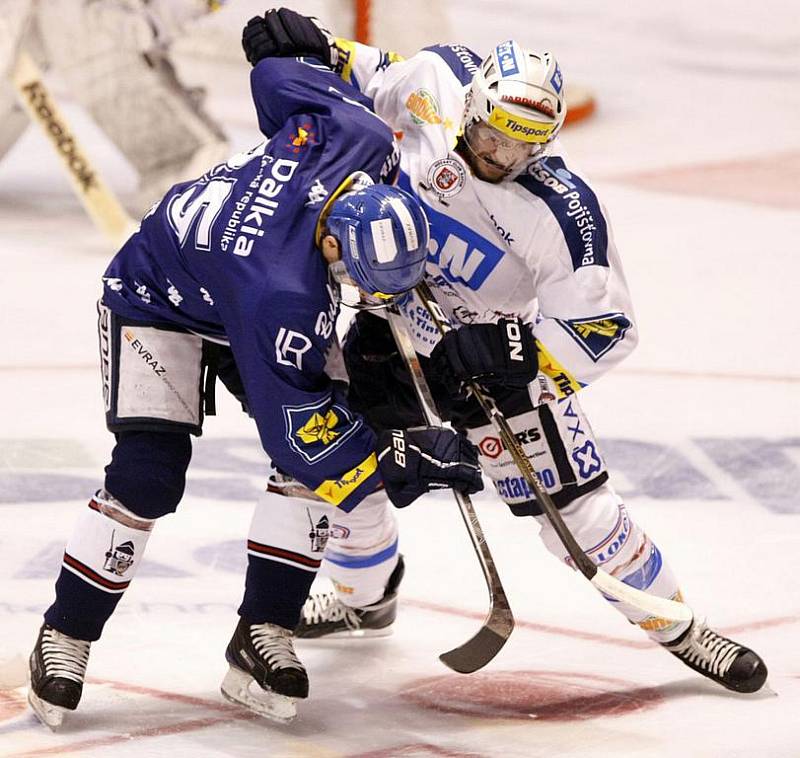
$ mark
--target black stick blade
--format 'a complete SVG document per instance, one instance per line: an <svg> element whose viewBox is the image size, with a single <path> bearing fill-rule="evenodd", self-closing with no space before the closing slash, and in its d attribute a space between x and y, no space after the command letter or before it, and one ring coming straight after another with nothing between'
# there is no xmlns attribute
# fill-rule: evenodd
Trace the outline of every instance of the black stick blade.
<svg viewBox="0 0 800 758"><path fill-rule="evenodd" d="M454 671L465 674L473 673L486 665L497 655L508 639L508 635L503 636L487 626L483 626L472 638L462 645L440 655L439 659L447 666Z"/></svg>

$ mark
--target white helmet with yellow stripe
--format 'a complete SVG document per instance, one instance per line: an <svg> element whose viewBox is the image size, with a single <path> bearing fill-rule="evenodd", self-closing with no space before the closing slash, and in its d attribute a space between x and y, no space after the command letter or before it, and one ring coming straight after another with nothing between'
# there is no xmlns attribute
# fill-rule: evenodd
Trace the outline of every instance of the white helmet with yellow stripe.
<svg viewBox="0 0 800 758"><path fill-rule="evenodd" d="M464 139L471 151L489 165L507 174L514 172L541 154L547 145L555 139L563 125L567 110L562 77L557 61L549 52L537 52L524 48L513 40L508 40L496 46L483 62L474 77L467 98L464 127Z"/></svg>

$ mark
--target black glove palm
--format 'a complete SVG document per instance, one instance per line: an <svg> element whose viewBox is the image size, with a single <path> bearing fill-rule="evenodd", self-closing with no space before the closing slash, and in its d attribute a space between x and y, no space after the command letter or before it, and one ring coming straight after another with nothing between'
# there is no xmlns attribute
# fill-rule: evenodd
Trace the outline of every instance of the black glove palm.
<svg viewBox="0 0 800 758"><path fill-rule="evenodd" d="M464 436L450 429L434 427L428 427L417 430L388 430L381 433L378 440L378 452L379 466L387 494L395 507L405 507L421 495L433 489L452 488L467 494L479 491L483 488L477 450Z"/></svg>
<svg viewBox="0 0 800 758"><path fill-rule="evenodd" d="M463 392L463 383L474 380L487 387L501 387L509 389L523 389L536 378L538 363L534 339L528 326L519 319L511 320L502 319L497 323L484 323L468 325L447 332L434 348L430 356L433 375L442 382L451 394L458 395Z"/></svg>
<svg viewBox="0 0 800 758"><path fill-rule="evenodd" d="M316 19L304 16L286 8L268 10L264 16L251 18L243 30L242 45L248 61L254 66L261 60L268 57L292 57L305 55L317 58L330 68L336 64L336 49L331 35L319 25Z"/></svg>

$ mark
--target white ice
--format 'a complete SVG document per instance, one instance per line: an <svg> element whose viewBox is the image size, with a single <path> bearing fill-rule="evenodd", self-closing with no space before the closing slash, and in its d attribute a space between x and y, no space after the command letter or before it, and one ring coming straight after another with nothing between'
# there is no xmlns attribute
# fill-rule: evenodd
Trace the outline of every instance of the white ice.
<svg viewBox="0 0 800 758"><path fill-rule="evenodd" d="M770 691L747 697L729 693L685 668L613 612L583 579L560 565L540 546L533 521L513 518L488 492L474 498L519 624L503 652L481 673L466 677L444 669L436 656L475 633L487 606L485 587L454 503L445 495L430 497L401 512L401 545L408 567L395 635L385 640L299 644L311 678L311 696L291 726L272 725L224 703L217 690L226 669L223 655L242 590L245 539L251 510L266 469L252 425L220 391L220 416L208 419L196 451L187 495L177 514L164 519L152 535L145 564L92 652L87 688L79 709L57 735L45 731L22 705L22 689L0 691L0 755L107 756L547 756L800 756L800 664L798 660L800 541L800 379L796 295L800 279L800 55L800 20L793 3L779 0L660 4L500 2L448 5L452 36L480 50L511 35L532 45L544 44L560 55L565 77L593 87L600 102L595 119L566 131L563 141L594 183L609 212L638 311L642 345L624 365L583 394L619 490L678 573L688 601L716 627L760 652L770 668ZM103 427L93 314L99 276L112 251L83 214L48 144L32 127L0 164L0 335L0 662L31 650L72 523L101 478L112 440ZM234 149L256 142L245 69L184 60L185 74L208 87L211 110L226 124ZM64 108L115 190L131 200L134 181L129 166L69 100Z"/></svg>

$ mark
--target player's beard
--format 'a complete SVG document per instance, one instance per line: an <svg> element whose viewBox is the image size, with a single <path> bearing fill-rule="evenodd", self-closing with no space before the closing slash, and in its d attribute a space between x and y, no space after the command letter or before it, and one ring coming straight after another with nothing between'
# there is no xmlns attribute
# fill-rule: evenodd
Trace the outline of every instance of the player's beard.
<svg viewBox="0 0 800 758"><path fill-rule="evenodd" d="M458 140L455 150L468 164L472 172L478 179L491 183L499 183L508 178L512 174L517 172L522 167L516 166L510 169L501 165L493 160L489 155L475 152L462 135Z"/></svg>

